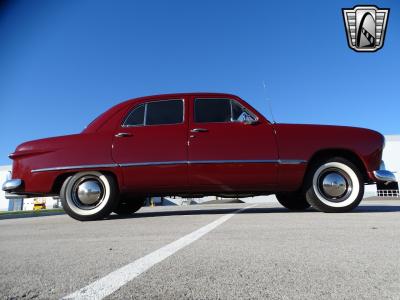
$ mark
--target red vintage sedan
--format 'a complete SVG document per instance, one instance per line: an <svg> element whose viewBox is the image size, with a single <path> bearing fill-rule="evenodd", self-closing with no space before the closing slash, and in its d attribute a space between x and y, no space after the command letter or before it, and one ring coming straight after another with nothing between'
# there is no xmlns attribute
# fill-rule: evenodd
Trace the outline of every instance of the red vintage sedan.
<svg viewBox="0 0 400 300"><path fill-rule="evenodd" d="M247 103L235 95L218 93L186 93L143 97L124 102L113 107L98 117L80 134L49 138L22 143L10 156L13 161L12 179L4 183L3 190L10 194L29 196L60 195L64 209L72 217L79 220L91 220L103 218L113 212L120 214L133 213L141 207L148 196L179 195L186 197L191 196L216 195L224 197L239 197L274 194L283 206L292 210L304 210L311 207L324 212L347 212L358 206L364 194L364 185L380 181L390 182L396 179L391 172L380 169L384 138L380 133L366 129L336 126L280 124L271 123Z"/></svg>

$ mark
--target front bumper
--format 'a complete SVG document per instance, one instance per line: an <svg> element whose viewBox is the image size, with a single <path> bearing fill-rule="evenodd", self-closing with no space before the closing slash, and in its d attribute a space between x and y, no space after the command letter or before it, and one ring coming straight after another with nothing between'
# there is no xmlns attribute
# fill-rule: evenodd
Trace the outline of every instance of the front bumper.
<svg viewBox="0 0 400 300"><path fill-rule="evenodd" d="M396 182L397 181L395 176L393 172L386 170L375 170L377 171L373 171L374 177L379 181L387 183L394 182Z"/></svg>

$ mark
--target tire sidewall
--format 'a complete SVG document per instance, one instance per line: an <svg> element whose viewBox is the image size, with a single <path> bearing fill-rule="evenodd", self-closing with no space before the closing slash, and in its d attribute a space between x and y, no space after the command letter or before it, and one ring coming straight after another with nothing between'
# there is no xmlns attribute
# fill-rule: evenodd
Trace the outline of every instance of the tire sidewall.
<svg viewBox="0 0 400 300"><path fill-rule="evenodd" d="M103 218L111 213L115 206L115 202L117 191L116 184L114 178L110 175L104 174L97 171L86 171L77 173L67 178L64 183L61 190L60 195L61 200L64 210L72 217L79 220L83 221L90 220L94 220ZM92 209L83 209L76 206L72 199L73 187L76 182L84 176L93 176L100 181L104 188L104 192L103 199L99 205Z"/></svg>
<svg viewBox="0 0 400 300"><path fill-rule="evenodd" d="M364 194L364 187L363 178L359 170L351 162L341 158L334 158L323 162L318 163L314 166L313 170L309 175L306 194L307 200L315 209L325 212L346 212L351 210L358 206L362 199ZM334 202L327 199L321 194L318 188L318 178L321 173L328 168L336 168L347 174L352 182L352 190L348 198L341 202Z"/></svg>

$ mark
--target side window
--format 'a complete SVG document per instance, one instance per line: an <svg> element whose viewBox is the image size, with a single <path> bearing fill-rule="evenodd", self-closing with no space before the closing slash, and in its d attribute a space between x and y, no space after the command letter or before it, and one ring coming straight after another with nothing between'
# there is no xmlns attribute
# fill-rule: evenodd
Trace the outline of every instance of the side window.
<svg viewBox="0 0 400 300"><path fill-rule="evenodd" d="M148 125L174 124L183 123L183 100L172 100L170 101L165 101L151 102L147 103L146 116L146 120L145 124Z"/></svg>
<svg viewBox="0 0 400 300"><path fill-rule="evenodd" d="M237 102L233 100L231 100L232 108L232 121L243 122L249 122L256 121L257 119L257 117L256 117L252 114L245 108Z"/></svg>
<svg viewBox="0 0 400 300"><path fill-rule="evenodd" d="M256 121L258 117L256 117L240 104L237 101L228 99L195 99L195 122L199 123L214 122L247 122Z"/></svg>
<svg viewBox="0 0 400 300"><path fill-rule="evenodd" d="M230 122L231 118L231 105L229 99L195 99L195 122L199 123L212 122Z"/></svg>
<svg viewBox="0 0 400 300"><path fill-rule="evenodd" d="M164 101L158 101L145 103L140 105L132 110L124 121L123 126L155 125L174 124L178 124L183 122L183 108L184 108L182 100L168 100Z"/></svg>
<svg viewBox="0 0 400 300"><path fill-rule="evenodd" d="M145 105L143 104L139 106L132 110L126 119L123 124L123 126L134 126L143 125L144 123L144 121Z"/></svg>

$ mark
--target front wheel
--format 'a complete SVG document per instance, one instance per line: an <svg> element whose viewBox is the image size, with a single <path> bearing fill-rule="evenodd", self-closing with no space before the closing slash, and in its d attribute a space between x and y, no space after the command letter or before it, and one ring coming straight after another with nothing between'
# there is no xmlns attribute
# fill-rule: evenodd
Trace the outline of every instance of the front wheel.
<svg viewBox="0 0 400 300"><path fill-rule="evenodd" d="M312 207L323 212L346 212L350 211L358 206L362 199L364 194L364 184L363 177L360 171L352 162L340 157L336 157L327 160L318 162L312 166L307 175L305 186L306 192L306 198Z"/></svg>
<svg viewBox="0 0 400 300"><path fill-rule="evenodd" d="M101 219L109 215L116 206L118 199L118 190L116 182L113 176L95 171L89 171L87 172L79 172L69 177L65 180L61 189L60 196L63 207L66 213L73 218L82 221L87 221Z"/></svg>

